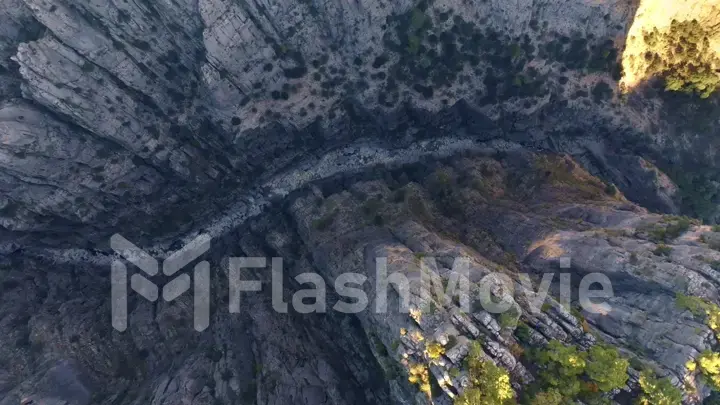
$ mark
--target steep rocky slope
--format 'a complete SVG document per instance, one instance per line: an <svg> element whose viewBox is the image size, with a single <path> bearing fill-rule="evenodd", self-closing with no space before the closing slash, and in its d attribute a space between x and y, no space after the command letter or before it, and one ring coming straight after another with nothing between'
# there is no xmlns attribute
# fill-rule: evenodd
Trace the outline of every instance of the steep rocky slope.
<svg viewBox="0 0 720 405"><path fill-rule="evenodd" d="M637 393L638 370L650 366L680 387L687 377L686 362L716 343L708 326L675 305L675 293L717 301L717 232L697 224L671 237L657 237L683 220L658 214L688 214L714 224L719 219L717 101L663 93L651 82L620 95L621 56L640 1L401 1L361 0L348 2L203 0L116 1L0 0L0 243L3 267L0 277L0 405L15 404L27 396L42 404L413 403L424 399L408 381L403 356L423 351L411 333L448 343L443 365L432 368L438 403L449 403L468 381L462 365L471 341L481 341L486 355L510 371L514 388L520 395L536 377L532 363L520 353L556 339L585 348L604 340L634 360L626 392L614 395L621 404ZM302 287L291 277L311 269L329 280L348 270L367 275L372 285L374 257L388 257L391 268L414 274L420 257L437 257L438 273L445 276L458 256L471 257L473 283L492 270L512 276L559 271L559 258L570 258L573 275L605 273L616 287L610 313L572 313L554 300L536 314L519 298L520 329L476 308L465 315L451 302L432 302L415 295L411 304L423 314L418 320L405 314L276 314L267 294L247 295L238 314L227 313L228 297L215 296L211 329L200 334L191 329L191 300L153 304L131 297L132 324L124 334L112 330L109 320L109 236L117 232L162 258L201 233L212 235L213 291L226 291L227 256L280 256L285 258L287 296ZM709 392L699 381L698 395L686 395L685 402L694 403Z"/></svg>
<svg viewBox="0 0 720 405"><path fill-rule="evenodd" d="M580 157L589 168L626 190L631 198L660 211L695 210L712 220L713 207L695 207L635 154L667 168L696 165L689 173L714 173L715 163L711 116L692 105L677 109L669 102L648 101L641 95L623 102L613 90L619 75L618 58L638 4L585 2L475 3L444 1L431 2L279 3L210 1L192 2L109 2L12 1L3 6L4 86L2 111L5 248L12 250L29 237L50 245L97 244L106 239L105 223L135 235L166 233L169 220L163 217L169 205L183 207L182 212L198 212L211 204L222 204L227 193L361 138L399 148L414 139L465 134L479 139L506 138L531 146L563 151ZM697 182L710 191L699 200L714 199L715 177L688 177L680 170L675 179L692 192ZM650 177L659 187L644 187Z"/></svg>
<svg viewBox="0 0 720 405"><path fill-rule="evenodd" d="M52 265L46 260L16 253L3 259L1 348L3 405L29 397L40 403L98 404L331 403L411 403L424 397L407 382L402 353L417 354L416 330L427 339L446 343L445 362L430 369L439 381L446 381L434 403L445 403L464 386L463 360L472 341L480 341L486 354L511 372L513 384L519 394L534 380L532 363L521 353L556 339L586 348L603 341L614 345L633 360L627 390L636 395L638 370L649 366L680 384L687 373L686 362L714 344L713 331L675 304L676 293L717 299L720 274L714 268L720 253L701 241L719 236L706 227L693 225L683 233L666 237L669 253L658 253L658 232L679 220L649 213L616 194L609 194L605 184L589 175L568 157L520 152L454 157L446 161L370 171L360 176L335 178L304 189L215 242L205 257L213 263L213 314L210 328L202 333L192 330L192 298L189 294L172 303L152 303L132 295L130 325L124 334L110 328L107 267L84 262ZM521 322L508 323L475 303L468 314L460 310L457 302L429 300L412 287L411 314L398 312L398 291L390 287L388 313L367 310L353 315L329 310L338 299L332 281L343 272L356 272L369 277L363 288L374 303L375 258L387 257L388 273L401 272L416 281L422 257L435 257L437 276L447 279L456 257L469 258L472 285L491 272L505 273L515 280ZM283 257L285 265L284 284L286 301L302 287L294 278L300 273L315 271L328 282L327 314L274 313L271 301L268 270L250 270L244 277L267 281L263 292L243 294L239 313L228 313L227 256ZM569 272L575 284L587 273L600 272L610 277L614 292L609 312L570 311L552 298L535 313L517 274L530 273L535 292L542 273ZM570 269L559 268L560 257L571 257ZM550 295L558 297L555 284Z"/></svg>

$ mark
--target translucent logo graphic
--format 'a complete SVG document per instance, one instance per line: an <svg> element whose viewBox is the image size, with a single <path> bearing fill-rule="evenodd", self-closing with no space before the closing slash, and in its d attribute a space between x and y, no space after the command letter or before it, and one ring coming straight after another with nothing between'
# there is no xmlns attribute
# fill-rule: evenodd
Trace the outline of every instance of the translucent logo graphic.
<svg viewBox="0 0 720 405"><path fill-rule="evenodd" d="M201 235L160 263L149 254L135 245L119 234L114 234L110 241L111 248L123 258L141 270L145 275L137 273L132 275L129 280L129 285L131 289L149 301L154 302L159 299L160 287L152 282L147 277L158 276L161 266L164 276L173 276L183 268L209 250L211 238L207 235ZM171 302L193 287L194 293L194 328L198 331L202 331L208 328L210 315L210 266L208 261L201 261L195 265L192 281L188 273L181 274L162 286L162 299L167 302ZM112 326L121 333L127 329L128 321L128 270L125 263L120 260L113 260L111 274Z"/></svg>

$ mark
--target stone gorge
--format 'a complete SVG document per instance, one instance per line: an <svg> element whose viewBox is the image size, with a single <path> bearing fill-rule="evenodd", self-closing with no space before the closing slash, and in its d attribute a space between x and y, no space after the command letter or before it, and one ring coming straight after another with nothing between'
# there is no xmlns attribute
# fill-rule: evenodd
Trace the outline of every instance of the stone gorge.
<svg viewBox="0 0 720 405"><path fill-rule="evenodd" d="M417 404L583 403L712 404L717 323L720 270L718 103L711 91L715 73L677 84L662 75L687 61L673 59L680 51L700 60L689 64L713 72L717 45L717 2L606 1L392 0L0 0L0 404L204 405L227 404ZM269 292L243 295L240 313L228 313L228 256L283 257L286 297L304 288L294 276L313 271L330 281L346 271L365 274L373 285L376 257L387 257L390 270L412 275L426 256L435 258L433 273L446 283L455 258L469 257L472 288L488 273L507 274L518 292L512 314L492 314L477 305L467 314L454 302L412 293L410 313L275 313ZM167 303L129 296L130 323L126 332L113 331L110 319L110 236L118 232L161 260L200 234L211 235L212 292L210 328L200 334L192 328L192 294ZM543 274L564 272L578 279L589 273L604 273L612 282L611 310L600 313L558 303L556 285L540 312L532 311L519 274L530 274L536 292ZM663 37L676 20L693 31ZM501 382L506 374L509 384L494 397L487 381ZM268 270L248 270L246 276L269 282ZM674 401L661 402L655 386L677 395ZM390 308L398 306L398 291L391 290ZM663 40L691 38L670 48ZM571 258L569 269L559 268L564 257ZM610 377L601 371L622 369ZM557 367L572 358L574 366Z"/></svg>

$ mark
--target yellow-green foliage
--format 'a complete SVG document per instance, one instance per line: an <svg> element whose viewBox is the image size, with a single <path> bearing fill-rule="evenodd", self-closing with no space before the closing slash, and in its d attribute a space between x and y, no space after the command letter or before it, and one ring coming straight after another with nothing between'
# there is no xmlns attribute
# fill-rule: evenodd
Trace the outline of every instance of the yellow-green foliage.
<svg viewBox="0 0 720 405"><path fill-rule="evenodd" d="M482 351L479 343L475 342L471 345L470 351L466 360L470 379L472 386L468 388L454 400L454 405L508 405L516 403L508 374L504 368L497 366L490 361L483 358Z"/></svg>
<svg viewBox="0 0 720 405"><path fill-rule="evenodd" d="M706 324L715 334L716 338L720 339L720 308L713 303L705 299L698 297L688 296L678 293L676 296L676 305L680 308L688 310L696 316L703 316ZM688 362L686 366L690 372L699 371L703 376L705 381L716 390L720 390L720 354L712 351L705 351L694 361Z"/></svg>
<svg viewBox="0 0 720 405"><path fill-rule="evenodd" d="M621 357L616 349L609 347L605 347L597 345L590 348L585 374L597 385L599 391L606 392L624 386L628 379L627 370L629 366L629 361Z"/></svg>
<svg viewBox="0 0 720 405"><path fill-rule="evenodd" d="M426 353L429 359L432 360L436 360L440 358L445 352L445 348L440 344L436 342L433 342L426 345Z"/></svg>
<svg viewBox="0 0 720 405"><path fill-rule="evenodd" d="M710 351L705 351L696 359L696 363L706 382L716 390L720 390L720 354Z"/></svg>
<svg viewBox="0 0 720 405"><path fill-rule="evenodd" d="M708 30L696 20L688 21L681 21L673 20L669 30L661 33L656 27L653 31L644 33L644 40L650 49L643 55L648 64L646 75L664 77L666 90L698 94L702 98L707 98L720 85L720 77L716 74L714 69L718 64L718 57L710 46Z"/></svg>
<svg viewBox="0 0 720 405"><path fill-rule="evenodd" d="M577 347L573 346L565 346L560 341L554 340L548 343L546 350L539 353L539 362L545 368L541 372L541 377L546 384L557 389L565 397L573 398L579 394L581 390L581 386L579 377L584 371L586 366L585 353L578 352Z"/></svg>
<svg viewBox="0 0 720 405"><path fill-rule="evenodd" d="M425 393L426 395L430 396L431 390L429 371L427 366L423 364L417 363L419 364L413 364L409 366L409 376L408 380L412 383L418 385L421 392Z"/></svg>
<svg viewBox="0 0 720 405"><path fill-rule="evenodd" d="M605 185L597 179L591 176L586 172L579 168L577 164L565 158L554 156L542 155L536 158L534 165L536 170L544 177L547 182L556 186L567 186L567 189L578 193L583 198L593 199L605 197Z"/></svg>
<svg viewBox="0 0 720 405"><path fill-rule="evenodd" d="M718 339L720 339L720 309L717 305L702 298L690 296L678 293L676 296L676 304L679 308L688 310L696 316L703 316L706 324L715 334Z"/></svg>
<svg viewBox="0 0 720 405"><path fill-rule="evenodd" d="M563 397L557 389L549 389L549 390L536 394L532 400L530 405L559 405L563 404Z"/></svg>
<svg viewBox="0 0 720 405"><path fill-rule="evenodd" d="M660 256L670 256L672 253L672 247L669 246L664 244L658 244L656 248L653 252L655 255Z"/></svg>
<svg viewBox="0 0 720 405"><path fill-rule="evenodd" d="M551 389L555 390L568 400L574 400L581 395L589 399L600 400L599 392L606 392L624 386L628 378L627 372L629 361L621 357L615 348L609 346L595 345L587 352L581 352L574 346L566 346L557 340L553 340L537 356L538 364L541 368L540 376L542 381Z"/></svg>
<svg viewBox="0 0 720 405"><path fill-rule="evenodd" d="M643 392L639 401L640 405L681 405L682 399L682 394L680 390L672 385L668 378L658 379L649 372L646 371L641 374L639 381L641 388Z"/></svg>

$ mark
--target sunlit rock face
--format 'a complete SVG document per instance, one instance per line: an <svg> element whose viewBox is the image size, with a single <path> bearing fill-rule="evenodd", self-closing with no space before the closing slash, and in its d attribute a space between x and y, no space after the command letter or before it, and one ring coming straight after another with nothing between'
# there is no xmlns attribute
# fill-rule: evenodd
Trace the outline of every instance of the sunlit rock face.
<svg viewBox="0 0 720 405"><path fill-rule="evenodd" d="M673 20L682 21L689 21L696 19L703 27L707 27L711 35L710 39L711 47L716 53L720 53L720 31L717 27L720 23L720 0L642 0L637 11L628 34L622 59L623 71L624 75L620 85L629 91L648 78L646 74L649 63L644 56L647 51L652 49L644 39L644 33L649 32L656 28L660 31L668 30Z"/></svg>

